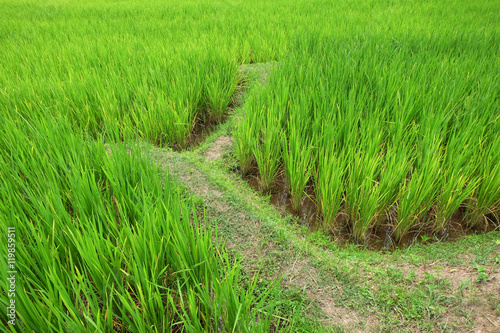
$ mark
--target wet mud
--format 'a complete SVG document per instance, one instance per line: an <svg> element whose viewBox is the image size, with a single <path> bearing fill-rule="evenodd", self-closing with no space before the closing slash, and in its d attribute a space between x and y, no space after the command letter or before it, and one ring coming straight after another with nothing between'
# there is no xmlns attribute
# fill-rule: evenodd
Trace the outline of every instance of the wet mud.
<svg viewBox="0 0 500 333"><path fill-rule="evenodd" d="M270 195L270 201L276 208L280 212L282 217L289 213L298 218L298 223L307 227L311 231L315 230L318 210L317 209L313 186L311 182L307 185L305 192L302 198L301 206L299 210L295 211L292 206L292 197L288 188L285 174L282 170L275 179L271 188L267 193L262 193L258 177L258 173L256 170L252 170L249 174L243 177L243 178L254 190L263 194Z"/></svg>

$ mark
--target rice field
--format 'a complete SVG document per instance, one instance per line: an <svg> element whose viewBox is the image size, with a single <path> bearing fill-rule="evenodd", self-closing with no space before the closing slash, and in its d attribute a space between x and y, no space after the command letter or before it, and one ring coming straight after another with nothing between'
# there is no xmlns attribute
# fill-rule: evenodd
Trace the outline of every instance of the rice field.
<svg viewBox="0 0 500 333"><path fill-rule="evenodd" d="M429 231L436 234L445 230L456 215L465 230L475 227L485 228L490 224L498 225L500 208L500 127L498 35L498 25L487 25L480 20L466 24L467 20L454 22L451 18L445 26L432 27L440 33L433 34L423 26L408 27L403 24L390 34L375 31L370 33L340 37L306 32L295 40L295 48L275 67L263 88L253 90L245 106L246 117L238 126L235 136L242 173L248 172L254 162L258 169L260 186L263 192L269 191L279 172L285 173L293 209L299 210L307 185L314 188L317 207L321 215L319 224L328 232L347 224L355 241L364 242L370 232L382 227L389 227L395 240L400 241L410 230Z"/></svg>
<svg viewBox="0 0 500 333"><path fill-rule="evenodd" d="M2 310L2 331L65 332L134 332L269 331L270 326L278 323L266 309L273 305L265 300L270 290L254 293L256 278L240 286L240 263L229 255L217 241L215 227L198 216L199 209L171 176L162 182L159 170L137 142L149 142L158 146L185 147L196 123L218 123L223 117L238 82L237 71L243 53L222 49L231 42L226 40L211 47L218 40L217 21L198 22L208 11L217 12L213 4L158 2L145 5L139 2L88 2L77 4L62 1L30 2L2 1L0 5L0 124L0 225L4 231L14 228L16 277L15 312L17 321L11 321ZM11 299L7 253L2 250L1 303L6 309ZM2 231L2 245L13 241Z"/></svg>
<svg viewBox="0 0 500 333"><path fill-rule="evenodd" d="M204 0L140 2L136 0L71 2L64 0L19 1L0 0L0 220L2 244L12 243L5 230L15 230L16 325L2 312L2 331L35 332L243 332L294 331L293 319L275 315L277 284L260 287L258 274L242 279L242 263L219 242L217 226L205 217L190 193L171 175L164 176L147 152L149 146L185 150L193 140L195 128L223 123L243 81L239 66L254 63L273 63L264 85L257 85L246 94L241 115L232 134L242 176L257 168L261 191L271 192L278 175L285 175L294 210L299 210L308 188L313 189L320 227L328 234L343 224L348 227L355 241L362 243L378 228L389 228L396 242L415 230L437 234L458 221L465 230L499 224L500 206L500 5L495 1L446 0L439 2L423 0L262 1ZM9 294L8 251L2 250L0 305L7 307L11 301Z"/></svg>

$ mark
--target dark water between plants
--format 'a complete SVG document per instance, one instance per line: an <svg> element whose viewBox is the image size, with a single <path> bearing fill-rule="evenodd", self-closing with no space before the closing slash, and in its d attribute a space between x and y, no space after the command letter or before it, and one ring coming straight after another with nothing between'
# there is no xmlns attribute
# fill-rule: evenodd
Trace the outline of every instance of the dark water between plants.
<svg viewBox="0 0 500 333"><path fill-rule="evenodd" d="M270 194L270 201L277 209L283 218L287 212L298 218L300 224L308 227L311 231L315 230L318 210L317 211L316 201L312 184L307 184L306 193L302 198L300 210L294 211L292 207L291 195L288 190L286 182L286 177L283 172L280 172L267 196ZM252 173L244 177L244 179L255 191L262 193L257 174Z"/></svg>
<svg viewBox="0 0 500 333"><path fill-rule="evenodd" d="M197 120L193 129L187 138L183 148L177 144L171 146L174 151L181 151L193 149L197 147L204 142L207 138L211 134L217 129L219 125L224 123L227 117L225 117L219 122L211 121L207 121Z"/></svg>
<svg viewBox="0 0 500 333"><path fill-rule="evenodd" d="M360 244L363 248L376 251L393 251L397 249L404 249L416 243L423 243L448 242L456 240L469 235L485 233L496 230L500 230L499 222L494 215L488 215L489 224L469 229L465 229L465 208L459 208L455 213L442 231L435 234L428 228L424 228L411 230L397 243L393 237L393 228L388 221L375 228L370 230L365 244ZM271 189L268 193L262 193L257 172L255 167L250 173L242 178L256 191L266 195L270 195L270 201L276 208L280 212L282 217L289 213L298 218L298 224L306 226L311 231L316 231L322 229L321 216L318 216L318 212L314 190L314 185L311 181L307 187L304 195L302 199L302 203L299 211L294 211L292 207L291 196L287 188L286 177L282 170L278 175ZM351 234L351 228L347 219L343 216L339 216L337 220L337 226L329 233L331 240L341 245L353 242Z"/></svg>

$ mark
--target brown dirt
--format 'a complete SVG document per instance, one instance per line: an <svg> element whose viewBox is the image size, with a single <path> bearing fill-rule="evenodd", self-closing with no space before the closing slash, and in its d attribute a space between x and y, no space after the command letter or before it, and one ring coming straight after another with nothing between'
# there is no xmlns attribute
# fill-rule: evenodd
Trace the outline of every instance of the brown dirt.
<svg viewBox="0 0 500 333"><path fill-rule="evenodd" d="M363 317L356 311L345 306L339 305L339 301L334 297L335 293L335 288L322 288L318 283L321 279L317 270L311 265L307 259L301 258L296 258L292 263L284 267L280 270L278 275L283 277L281 286L285 288L293 287L303 289L312 302L310 306L315 304L324 312L324 317L318 320L331 326L339 325L350 332L365 332L370 327L374 327L379 324L375 315L371 315L367 317Z"/></svg>
<svg viewBox="0 0 500 333"><path fill-rule="evenodd" d="M209 135L216 129L219 123L224 123L228 116L224 116L220 121L209 120L203 121L201 120L197 120L193 129L189 135L186 140L185 147L181 147L177 145L173 145L172 147L175 151L179 151L192 149L196 147L200 144L204 142Z"/></svg>
<svg viewBox="0 0 500 333"><path fill-rule="evenodd" d="M460 301L457 308L449 308L447 312L441 317L441 322L457 323L460 327L456 332L476 332L480 333L493 332L500 332L500 314L496 310L500 303L500 267L497 265L483 265L490 280L482 282L477 282L478 273L477 269L469 265L449 266L441 263L438 261L427 265L417 266L406 264L397 265L406 273L413 272L419 280L425 279L426 275L431 274L440 279L449 281L452 287L452 293L448 296L457 297Z"/></svg>
<svg viewBox="0 0 500 333"><path fill-rule="evenodd" d="M408 264L402 264L398 266L406 272L413 271L417 277L423 279L427 274L431 274L440 279L449 280L453 289L458 289L469 280L472 284L476 281L478 274L477 269L468 265L451 266L443 265L438 261L427 265L419 266L415 266ZM489 281L478 284L478 288L484 289L490 286L495 286L500 289L500 274L498 265L491 265L487 266L483 266L487 268L485 272L488 275Z"/></svg>
<svg viewBox="0 0 500 333"><path fill-rule="evenodd" d="M209 148L203 154L207 161L214 161L222 158L222 156L230 151L233 144L233 142L232 137L228 136L221 136L215 140Z"/></svg>
<svg viewBox="0 0 500 333"><path fill-rule="evenodd" d="M270 190L270 201L280 213L283 218L287 212L291 214L299 219L299 224L307 226L309 230L314 231L321 227L316 223L316 219L318 210L317 208L314 190L311 181L306 188L305 195L303 195L300 209L297 211L293 210L291 193L288 190L286 176L284 170L280 170ZM258 175L258 171L255 166L252 171L242 178L257 192L262 192L260 186Z"/></svg>

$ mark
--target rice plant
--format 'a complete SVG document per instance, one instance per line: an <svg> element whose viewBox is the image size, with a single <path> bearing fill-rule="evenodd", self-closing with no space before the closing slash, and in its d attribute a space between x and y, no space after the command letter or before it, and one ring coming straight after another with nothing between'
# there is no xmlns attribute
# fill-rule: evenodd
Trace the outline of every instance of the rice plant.
<svg viewBox="0 0 500 333"><path fill-rule="evenodd" d="M284 167L285 173L287 177L287 184L292 197L292 210L299 211L301 204L303 195L307 184L311 175L312 169L310 165L313 146L311 144L300 129L303 119L293 114L289 120L288 139L283 134L282 140Z"/></svg>
<svg viewBox="0 0 500 333"><path fill-rule="evenodd" d="M346 172L347 167L348 155L344 152L335 155L329 152L323 150L319 158L319 163L318 170L316 174L316 196L318 209L323 217L323 228L330 231L335 225L335 221L336 217L339 212L343 198L344 190L343 180Z"/></svg>
<svg viewBox="0 0 500 333"><path fill-rule="evenodd" d="M266 123L260 123L260 127L255 128L258 135L251 144L253 152L259 171L259 180L261 189L264 193L270 190L280 166L280 157L281 151L280 147L281 133L281 115L276 115L270 116L273 111L273 106L272 104L264 109L255 110L259 116L260 119L266 119Z"/></svg>
<svg viewBox="0 0 500 333"><path fill-rule="evenodd" d="M253 134L253 120L248 117L239 122L233 133L234 141L236 148L236 153L240 166L240 170L242 175L246 175L250 171L253 158L253 151L252 146L248 143L252 142Z"/></svg>
<svg viewBox="0 0 500 333"><path fill-rule="evenodd" d="M443 154L443 158L441 175L442 179L442 187L436 207L435 231L439 232L443 230L453 215L466 200L472 196L480 180L473 175L473 170L468 162L472 159L475 151L477 151L477 147L475 142L471 142L469 134L474 132L469 128L460 128L461 133L451 135Z"/></svg>
<svg viewBox="0 0 500 333"><path fill-rule="evenodd" d="M467 227L471 228L477 225L483 225L487 224L486 214L496 214L498 220L500 200L500 154L498 149L500 148L500 136L498 135L484 147L480 154L476 155L478 160L474 161L478 167L477 171L481 181L473 193L469 208L470 217L467 221Z"/></svg>
<svg viewBox="0 0 500 333"><path fill-rule="evenodd" d="M371 154L367 151L358 151L352 156L353 160L349 165L346 180L346 210L352 225L352 230L354 239L361 242L365 240L368 230L373 227L377 217L376 215L380 196L380 188L377 183L377 178L380 171L381 160L378 152Z"/></svg>

